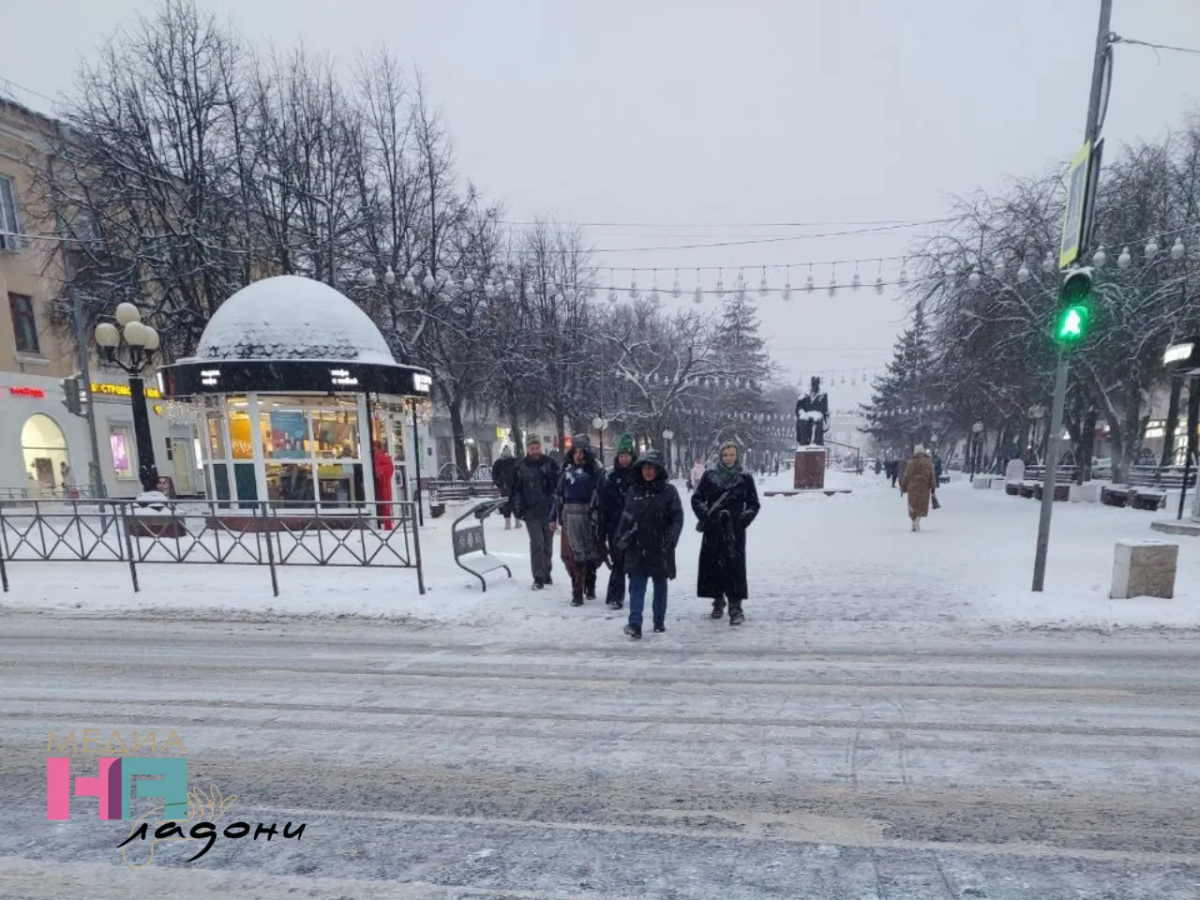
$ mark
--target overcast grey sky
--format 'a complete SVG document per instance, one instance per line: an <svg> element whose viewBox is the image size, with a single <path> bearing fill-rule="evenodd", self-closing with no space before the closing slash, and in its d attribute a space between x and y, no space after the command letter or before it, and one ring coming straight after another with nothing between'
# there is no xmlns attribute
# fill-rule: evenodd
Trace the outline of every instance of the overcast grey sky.
<svg viewBox="0 0 1200 900"><path fill-rule="evenodd" d="M601 266L661 266L659 288L669 288L677 265L685 290L695 283L695 266L726 266L727 287L742 265L756 287L764 265L901 255L921 230L902 230L696 250L633 252L628 249L852 230L856 226L742 227L743 223L919 221L944 215L951 195L1000 186L1005 176L1037 173L1071 157L1081 143L1099 0L618 0L601 4L552 0L337 0L201 0L255 43L298 44L348 63L384 44L422 69L454 138L462 171L489 195L504 200L514 221L540 214L583 223L626 223L587 228ZM881 297L866 289L761 300L762 317L776 357L796 376L885 364L905 312L893 289ZM154 4L149 0L9 0L0 17L6 34L0 76L52 98L70 88L78 60L104 35ZM1156 137L1195 109L1200 93L1200 57L1119 46L1105 136L1116 142ZM1200 48L1200 0L1115 0L1114 30L1123 36ZM835 382L830 397L839 408L866 399L866 391ZM818 286L831 280L828 265L814 267ZM12 90L24 103L47 108L45 100ZM803 284L808 266L792 268L792 285ZM874 281L875 262L862 266L863 281ZM850 281L853 265L841 265L838 281Z"/></svg>

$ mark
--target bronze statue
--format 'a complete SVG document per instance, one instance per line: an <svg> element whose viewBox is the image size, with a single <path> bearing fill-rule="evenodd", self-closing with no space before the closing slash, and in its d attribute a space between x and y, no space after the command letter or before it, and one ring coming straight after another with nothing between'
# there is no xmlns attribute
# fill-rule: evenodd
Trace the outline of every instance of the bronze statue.
<svg viewBox="0 0 1200 900"><path fill-rule="evenodd" d="M795 411L797 442L801 446L824 446L824 435L829 427L829 409L827 395L820 390L820 378L815 376L811 380L810 392L798 399Z"/></svg>

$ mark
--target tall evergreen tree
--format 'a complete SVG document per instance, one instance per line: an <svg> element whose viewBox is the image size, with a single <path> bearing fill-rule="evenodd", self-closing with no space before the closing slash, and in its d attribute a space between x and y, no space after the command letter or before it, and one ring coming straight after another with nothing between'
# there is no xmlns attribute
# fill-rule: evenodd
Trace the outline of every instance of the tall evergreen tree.
<svg viewBox="0 0 1200 900"><path fill-rule="evenodd" d="M861 407L869 425L862 429L882 445L904 452L917 442L928 442L937 430L936 411L938 400L933 369L934 363L928 323L922 302L915 309L912 322L896 342L893 358L888 364L885 373L875 381L871 402Z"/></svg>

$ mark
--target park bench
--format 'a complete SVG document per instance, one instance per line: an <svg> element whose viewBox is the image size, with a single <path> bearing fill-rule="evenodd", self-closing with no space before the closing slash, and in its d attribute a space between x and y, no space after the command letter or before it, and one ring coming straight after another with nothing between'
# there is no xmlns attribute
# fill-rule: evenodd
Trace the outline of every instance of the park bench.
<svg viewBox="0 0 1200 900"><path fill-rule="evenodd" d="M1016 487L1015 491L1010 487L1006 486L1006 493L1015 494L1027 498L1041 500L1043 493L1045 467L1041 465L1032 465L1025 468L1025 476L1022 481L1013 483ZM1055 474L1054 501L1068 501L1070 496L1070 487L1076 477L1076 466L1060 466Z"/></svg>
<svg viewBox="0 0 1200 900"><path fill-rule="evenodd" d="M483 592L487 590L486 574L501 569L505 570L509 578L513 577L511 569L502 561L488 553L484 533L484 520L508 501L504 499L484 501L468 510L453 522L451 529L454 559L457 565L480 580Z"/></svg>
<svg viewBox="0 0 1200 900"><path fill-rule="evenodd" d="M1126 483L1107 485L1101 490L1101 503L1116 507L1125 507L1150 511L1158 511L1166 506L1168 490L1181 490L1184 485L1184 466L1132 466L1129 471L1129 476ZM1192 488L1197 483L1194 470L1187 476L1187 487Z"/></svg>

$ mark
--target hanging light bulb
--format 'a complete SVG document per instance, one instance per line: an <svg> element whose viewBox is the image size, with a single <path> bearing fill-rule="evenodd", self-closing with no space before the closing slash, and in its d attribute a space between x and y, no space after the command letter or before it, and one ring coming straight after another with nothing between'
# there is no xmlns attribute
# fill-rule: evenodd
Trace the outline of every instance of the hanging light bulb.
<svg viewBox="0 0 1200 900"><path fill-rule="evenodd" d="M678 271L676 270L672 291L672 295L674 299L678 299L681 297L682 291L678 275Z"/></svg>
<svg viewBox="0 0 1200 900"><path fill-rule="evenodd" d="M493 298L497 292L496 287L492 280L488 279L484 285L484 293L487 298Z"/></svg>
<svg viewBox="0 0 1200 900"><path fill-rule="evenodd" d="M427 273L422 282L423 286L426 291L433 291L436 285L434 277L431 273Z"/></svg>
<svg viewBox="0 0 1200 900"><path fill-rule="evenodd" d="M857 269L854 273L852 280L852 290L857 292L861 286L861 278Z"/></svg>
<svg viewBox="0 0 1200 900"><path fill-rule="evenodd" d="M629 292L630 298L636 300L639 296L636 279L632 279L631 282L631 286Z"/></svg>
<svg viewBox="0 0 1200 900"><path fill-rule="evenodd" d="M1098 268L1102 268L1105 264L1107 260L1107 255L1102 244L1096 251L1093 256L1093 265Z"/></svg>
<svg viewBox="0 0 1200 900"><path fill-rule="evenodd" d="M389 265L385 272L383 281L386 285L391 286L395 284L396 278L395 272L390 265Z"/></svg>
<svg viewBox="0 0 1200 900"><path fill-rule="evenodd" d="M506 294L511 295L515 292L515 282L513 278L509 277L504 280L504 290Z"/></svg>
<svg viewBox="0 0 1200 900"><path fill-rule="evenodd" d="M992 262L993 271L997 274L1002 273L1005 267L1005 259L1003 253L998 252L993 255Z"/></svg>
<svg viewBox="0 0 1200 900"><path fill-rule="evenodd" d="M1017 272L1017 279L1019 283L1026 283L1029 279L1031 275L1030 271L1025 262L1023 260Z"/></svg>
<svg viewBox="0 0 1200 900"><path fill-rule="evenodd" d="M560 291L554 294L553 300L557 305L561 305L564 300L564 294Z"/></svg>
<svg viewBox="0 0 1200 900"><path fill-rule="evenodd" d="M1177 236L1176 240L1173 245L1170 252L1171 258L1174 260L1178 260L1182 258L1185 252L1185 248L1180 237Z"/></svg>
<svg viewBox="0 0 1200 900"><path fill-rule="evenodd" d="M462 286L464 292L469 293L473 291L475 286L474 280L469 273L464 280Z"/></svg>
<svg viewBox="0 0 1200 900"><path fill-rule="evenodd" d="M723 282L723 270L719 270L718 279L716 283L715 293L718 298L724 298L725 292Z"/></svg>
<svg viewBox="0 0 1200 900"><path fill-rule="evenodd" d="M375 287L377 284L377 277L373 270L367 270L362 277L363 282L366 287L371 288Z"/></svg>
<svg viewBox="0 0 1200 900"><path fill-rule="evenodd" d="M697 285L694 290L692 299L695 304L701 304L703 301L703 292L701 287Z"/></svg>
<svg viewBox="0 0 1200 900"><path fill-rule="evenodd" d="M618 302L618 294L615 288L610 288L608 295L608 299L610 303L614 303Z"/></svg>
<svg viewBox="0 0 1200 900"><path fill-rule="evenodd" d="M577 292L573 286L569 286L565 293L565 297L567 302L574 302L577 296Z"/></svg>
<svg viewBox="0 0 1200 900"><path fill-rule="evenodd" d="M1048 251L1042 263L1042 269L1044 273L1048 274L1052 273L1055 267L1055 259L1052 251Z"/></svg>
<svg viewBox="0 0 1200 900"><path fill-rule="evenodd" d="M1147 261L1152 260L1157 254L1159 250L1159 246L1156 240L1152 236L1145 246L1144 250Z"/></svg>
<svg viewBox="0 0 1200 900"><path fill-rule="evenodd" d="M792 286L790 283L790 277L785 283L782 293L782 298L785 302L790 300L792 292Z"/></svg>
<svg viewBox="0 0 1200 900"><path fill-rule="evenodd" d="M883 280L881 276L877 276L875 284L875 290L878 295L882 295L884 292L884 284Z"/></svg>
<svg viewBox="0 0 1200 900"><path fill-rule="evenodd" d="M1120 269L1128 269L1132 262L1132 258L1128 246L1124 246L1117 262Z"/></svg>
<svg viewBox="0 0 1200 900"><path fill-rule="evenodd" d="M828 293L830 297L835 297L837 289L837 285L836 276L831 278L828 287Z"/></svg>
<svg viewBox="0 0 1200 900"><path fill-rule="evenodd" d="M415 290L416 284L413 272L410 270L405 276L403 283L404 288L410 292Z"/></svg>
<svg viewBox="0 0 1200 900"><path fill-rule="evenodd" d="M452 276L447 276L444 281L443 286L448 294L453 294L457 291L457 286Z"/></svg>
<svg viewBox="0 0 1200 900"><path fill-rule="evenodd" d="M764 267L759 287L759 293L760 297L767 297L769 293L769 287L767 279L765 267Z"/></svg>
<svg viewBox="0 0 1200 900"><path fill-rule="evenodd" d="M739 271L738 279L736 284L735 291L739 300L744 300L746 292L746 284L743 271Z"/></svg>
<svg viewBox="0 0 1200 900"><path fill-rule="evenodd" d="M971 288L975 288L979 286L981 279L978 269L973 269L968 278L968 283Z"/></svg>
<svg viewBox="0 0 1200 900"><path fill-rule="evenodd" d="M815 284L814 277L811 272L808 276L807 275L805 288L807 292L811 294L815 288Z"/></svg>
<svg viewBox="0 0 1200 900"><path fill-rule="evenodd" d="M899 286L903 287L907 286L908 282L907 269L902 265L899 275L898 282Z"/></svg>

